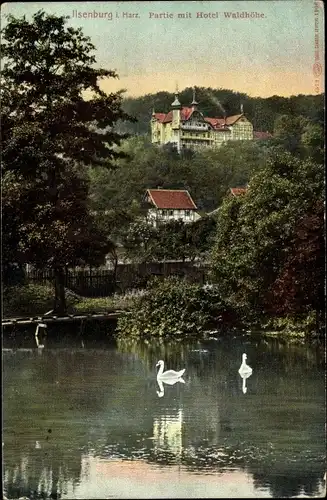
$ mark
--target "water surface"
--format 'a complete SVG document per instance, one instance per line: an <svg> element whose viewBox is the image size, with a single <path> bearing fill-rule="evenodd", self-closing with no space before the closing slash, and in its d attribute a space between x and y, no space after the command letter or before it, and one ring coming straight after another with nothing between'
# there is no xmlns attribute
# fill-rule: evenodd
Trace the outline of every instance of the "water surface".
<svg viewBox="0 0 327 500"><path fill-rule="evenodd" d="M5 349L3 353L4 378L3 413L4 494L10 499L25 495L31 498L89 499L96 498L155 498L316 497L325 495L325 410L324 357L321 349L265 341L258 338L230 338L193 344L183 343L160 345L154 343L124 344L96 347L51 347L50 341L44 349ZM159 386L156 380L156 363L160 358L166 362L166 368L180 369L185 367L184 383ZM243 351L247 353L247 361L254 373L244 382L238 373Z"/></svg>

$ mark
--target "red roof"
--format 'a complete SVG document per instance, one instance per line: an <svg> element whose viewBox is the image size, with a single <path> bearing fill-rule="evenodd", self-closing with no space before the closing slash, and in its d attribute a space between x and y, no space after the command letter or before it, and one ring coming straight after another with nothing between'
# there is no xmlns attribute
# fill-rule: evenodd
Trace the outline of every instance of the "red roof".
<svg viewBox="0 0 327 500"><path fill-rule="evenodd" d="M168 114L165 115L162 121L162 123L167 123L172 121L173 113L173 111L169 111Z"/></svg>
<svg viewBox="0 0 327 500"><path fill-rule="evenodd" d="M154 189L148 189L147 192L148 195L153 204L159 209L180 209L193 210L197 208L190 195L187 190L176 190Z"/></svg>
<svg viewBox="0 0 327 500"><path fill-rule="evenodd" d="M172 121L173 113L174 112L170 111L167 114L163 113L154 113L154 117L161 123L168 123ZM183 107L181 110L181 120L188 120L191 115L193 111L193 109L188 107Z"/></svg>
<svg viewBox="0 0 327 500"><path fill-rule="evenodd" d="M193 108L185 107L181 109L181 120L188 120L193 112Z"/></svg>
<svg viewBox="0 0 327 500"><path fill-rule="evenodd" d="M269 139L273 137L272 134L267 131L267 132L258 131L254 131L254 138L257 139L262 140Z"/></svg>
<svg viewBox="0 0 327 500"><path fill-rule="evenodd" d="M247 190L247 188L230 188L231 193L235 196L237 196L241 194L244 194Z"/></svg>
<svg viewBox="0 0 327 500"><path fill-rule="evenodd" d="M226 117L226 123L227 125L231 125L235 123L236 121L244 115L242 114L236 114L238 115L234 115Z"/></svg>
<svg viewBox="0 0 327 500"><path fill-rule="evenodd" d="M207 117L206 116L205 121L209 123L216 129L220 129L224 130L225 122L225 118L215 118Z"/></svg>
<svg viewBox="0 0 327 500"><path fill-rule="evenodd" d="M155 113L154 115L156 119L160 122L162 122L164 119L166 115L165 113Z"/></svg>
<svg viewBox="0 0 327 500"><path fill-rule="evenodd" d="M214 129L219 129L224 128L225 125L233 125L243 114L237 114L239 115L234 115L223 118L216 118L218 117L211 118L209 117L203 119L212 125ZM171 110L167 114L163 113L154 113L154 117L161 123L168 123L172 121L173 113ZM181 121L187 121L193 113L193 108L187 107L183 107L181 110Z"/></svg>

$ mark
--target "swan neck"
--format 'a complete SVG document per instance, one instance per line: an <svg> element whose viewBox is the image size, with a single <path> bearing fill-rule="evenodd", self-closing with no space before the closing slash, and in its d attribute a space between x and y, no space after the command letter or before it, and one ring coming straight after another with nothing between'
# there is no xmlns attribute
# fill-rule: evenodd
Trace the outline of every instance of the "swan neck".
<svg viewBox="0 0 327 500"><path fill-rule="evenodd" d="M157 381L160 391L159 392L163 394L164 394L164 389L162 381L160 379L158 380Z"/></svg>
<svg viewBox="0 0 327 500"><path fill-rule="evenodd" d="M159 370L157 376L161 376L163 372L164 368L164 366L162 363L159 368Z"/></svg>

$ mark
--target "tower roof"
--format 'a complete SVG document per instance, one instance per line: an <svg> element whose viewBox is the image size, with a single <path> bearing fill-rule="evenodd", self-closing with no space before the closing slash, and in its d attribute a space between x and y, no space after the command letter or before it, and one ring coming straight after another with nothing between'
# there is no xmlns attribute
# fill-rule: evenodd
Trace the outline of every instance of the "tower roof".
<svg viewBox="0 0 327 500"><path fill-rule="evenodd" d="M178 98L178 94L175 94L175 99L171 106L175 108L181 107L181 104Z"/></svg>
<svg viewBox="0 0 327 500"><path fill-rule="evenodd" d="M198 103L195 99L195 87L193 87L193 100L191 104L193 106L197 106L198 104Z"/></svg>

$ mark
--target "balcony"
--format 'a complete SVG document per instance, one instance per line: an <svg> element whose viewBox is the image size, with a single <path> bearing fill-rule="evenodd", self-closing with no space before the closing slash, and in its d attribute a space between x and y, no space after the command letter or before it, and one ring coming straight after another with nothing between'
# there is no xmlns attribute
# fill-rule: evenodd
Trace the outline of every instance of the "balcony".
<svg viewBox="0 0 327 500"><path fill-rule="evenodd" d="M183 125L182 127L181 125L181 130L186 130L199 131L203 132L209 130L209 127L207 126L188 125L187 125Z"/></svg>

